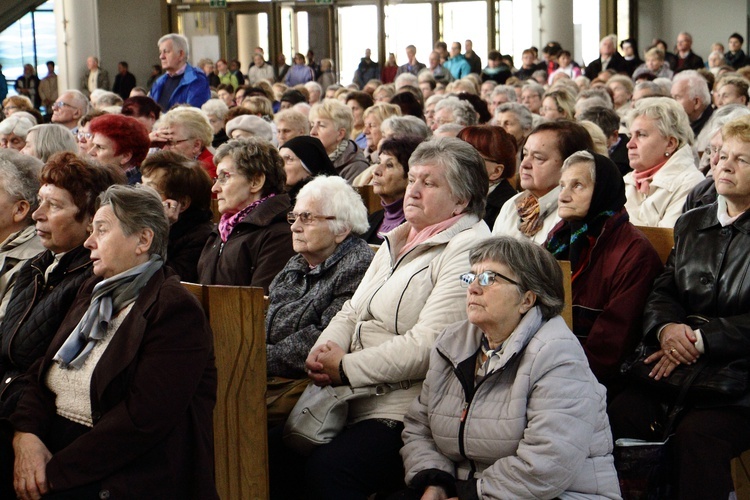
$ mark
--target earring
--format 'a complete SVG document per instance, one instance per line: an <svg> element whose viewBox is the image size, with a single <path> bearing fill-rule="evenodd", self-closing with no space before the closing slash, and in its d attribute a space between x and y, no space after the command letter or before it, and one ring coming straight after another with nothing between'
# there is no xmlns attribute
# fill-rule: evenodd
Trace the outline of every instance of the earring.
<svg viewBox="0 0 750 500"><path fill-rule="evenodd" d="M665 152L665 156L668 157L670 156L670 153L669 152Z"/></svg>

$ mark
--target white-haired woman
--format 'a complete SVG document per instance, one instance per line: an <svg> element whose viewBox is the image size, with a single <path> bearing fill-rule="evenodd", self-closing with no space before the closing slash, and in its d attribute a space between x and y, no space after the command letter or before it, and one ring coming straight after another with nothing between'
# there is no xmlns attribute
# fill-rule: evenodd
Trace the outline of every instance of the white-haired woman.
<svg viewBox="0 0 750 500"><path fill-rule="evenodd" d="M210 148L214 136L214 132L208 118L199 109L187 107L178 107L162 115L154 126L154 130L150 135L152 144L161 145L162 149L176 152L188 158L200 161L212 179L216 177L216 167L213 161L213 154Z"/></svg>
<svg viewBox="0 0 750 500"><path fill-rule="evenodd" d="M638 101L627 119L631 136L627 145L630 167L634 170L625 176L627 202L626 207L632 223L637 226L673 227L677 219L682 213L682 208L688 194L704 177L696 167L691 147L694 137L687 115L681 105L671 98L655 97Z"/></svg>
<svg viewBox="0 0 750 500"><path fill-rule="evenodd" d="M307 383L305 360L312 347L328 324L358 287L373 257L373 253L366 242L358 236L368 230L367 210L357 192L343 178L320 176L307 183L299 192L292 212L287 215L292 228L292 243L296 253L274 279L269 288L269 307L266 315L267 375L274 378L268 385L296 384L301 392ZM290 405L273 405L269 405L269 425L281 423L291 409Z"/></svg>
<svg viewBox="0 0 750 500"><path fill-rule="evenodd" d="M29 118L18 116L12 116L0 122L0 148L9 148L20 152L26 146L26 139L28 132L35 124Z"/></svg>
<svg viewBox="0 0 750 500"><path fill-rule="evenodd" d="M213 139L210 146L217 148L228 140L228 136L225 130L226 120L229 108L225 102L220 99L210 99L201 106L201 111L204 113L210 124L213 132Z"/></svg>
<svg viewBox="0 0 750 500"><path fill-rule="evenodd" d="M78 153L79 149L74 136L66 127L58 124L44 124L34 126L28 130L26 138L26 143L21 153L38 158L46 163L53 154L60 152L69 152Z"/></svg>
<svg viewBox="0 0 750 500"><path fill-rule="evenodd" d="M325 148L339 175L351 183L360 173L366 169L369 165L362 152L350 138L353 125L353 114L349 107L335 99L331 99L315 105L311 108L309 116L311 127L310 135L319 139Z"/></svg>

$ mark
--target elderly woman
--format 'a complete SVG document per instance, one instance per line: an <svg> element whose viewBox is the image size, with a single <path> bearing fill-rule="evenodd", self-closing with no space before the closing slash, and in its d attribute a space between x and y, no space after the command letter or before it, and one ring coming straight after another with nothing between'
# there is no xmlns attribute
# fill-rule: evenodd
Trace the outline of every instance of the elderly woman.
<svg viewBox="0 0 750 500"><path fill-rule="evenodd" d="M81 284L92 274L89 250L83 247L95 211L94 204L97 196L112 184L126 181L122 172L108 166L98 166L79 157L72 152L55 154L41 170L38 208L31 214L36 224L36 233L46 250L26 263L18 272L13 293L0 326L0 415L8 415L13 409L23 385L17 378L27 370L36 359L42 356L75 297Z"/></svg>
<svg viewBox="0 0 750 500"><path fill-rule="evenodd" d="M92 141L93 135L90 130L90 123L93 119L106 114L106 112L99 110L93 110L81 117L78 123L77 132L74 137L76 138L80 155L88 156L88 153L92 146Z"/></svg>
<svg viewBox="0 0 750 500"><path fill-rule="evenodd" d="M34 125L28 118L19 116L12 116L0 122L0 148L5 149L9 148L20 152L26 146L26 139L28 132Z"/></svg>
<svg viewBox="0 0 750 500"><path fill-rule="evenodd" d="M413 401L405 419L403 457L409 491L399 498L478 498L621 498L613 461L610 428L606 412L605 391L591 372L580 344L559 315L564 302L561 270L551 255L534 243L501 236L478 244L469 254L470 271L460 275L460 282L466 289L466 307L468 319L447 327L437 339L430 355L429 369L419 397Z"/></svg>
<svg viewBox="0 0 750 500"><path fill-rule="evenodd" d="M304 185L313 180L315 176L321 175L330 176L338 176L321 142L317 138L309 136L300 136L287 141L278 151L284 162L284 168L286 176L286 190L293 204L296 200L297 195Z"/></svg>
<svg viewBox="0 0 750 500"><path fill-rule="evenodd" d="M353 122L350 137L360 149L364 150L368 144L365 132L364 115L367 109L373 106L374 102L369 93L359 91L349 92L346 98L346 104L352 112L353 116Z"/></svg>
<svg viewBox="0 0 750 500"><path fill-rule="evenodd" d="M45 250L37 234L31 215L38 207L39 176L43 163L38 159L23 155L13 150L2 150L0 154L0 205L6 214L0 219L0 323L5 316L5 312L11 297L19 271L27 261Z"/></svg>
<svg viewBox="0 0 750 500"><path fill-rule="evenodd" d="M307 117L298 111L289 109L281 111L274 116L274 120L277 130L277 140L279 148L283 147L285 142L295 137L304 136L309 135L310 125Z"/></svg>
<svg viewBox="0 0 750 500"><path fill-rule="evenodd" d="M367 147L363 148L366 158L373 164L379 163L378 158L378 151L379 145L382 139L381 126L386 119L392 116L400 116L401 112L398 106L387 103L380 103L370 107L365 110L363 115L364 133Z"/></svg>
<svg viewBox="0 0 750 500"><path fill-rule="evenodd" d="M409 159L418 146L423 142L423 138L416 136L402 136L384 140L381 148L380 163L374 166L372 179L373 193L380 197L383 209L370 214L369 219L370 229L362 236L368 243L380 245L383 241L383 234L390 232L405 221L404 206L404 197L408 183Z"/></svg>
<svg viewBox="0 0 750 500"><path fill-rule="evenodd" d="M608 80L606 86L612 91L614 108L618 115L622 118L626 116L630 109L634 90L634 85L632 80L628 77L624 75L615 75Z"/></svg>
<svg viewBox="0 0 750 500"><path fill-rule="evenodd" d="M251 286L263 287L267 294L270 283L294 253L286 217L291 207L289 195L284 194L285 176L282 159L274 147L265 140L252 139L232 139L218 149L215 156L217 175L212 190L217 196L218 208L222 215L218 226L208 238L198 263L198 281L203 284Z"/></svg>
<svg viewBox="0 0 750 500"><path fill-rule="evenodd" d="M343 178L319 176L304 186L298 195L293 211L287 215L292 228L292 242L296 254L270 284L268 311L266 315L267 348L267 376L276 378L268 386L278 385L280 378L307 381L305 360L313 345L332 319L353 295L371 262L373 254L366 242L357 236L367 230L367 210L358 194ZM271 404L269 408L269 425L281 423L291 409L291 405L280 406ZM299 395L306 384L297 383Z"/></svg>
<svg viewBox="0 0 750 500"><path fill-rule="evenodd" d="M503 204L518 193L508 180L513 178L516 173L516 165L517 145L515 139L500 126L470 126L462 129L458 134L458 138L470 144L479 152L483 159L488 173L489 183L486 209L484 219L490 229L492 229Z"/></svg>
<svg viewBox="0 0 750 500"><path fill-rule="evenodd" d="M665 53L661 48L653 47L645 53L646 62L638 67L633 73L632 78L636 82L641 75L649 73L653 74L657 78L661 77L669 79L673 77L674 73L670 67L669 63L665 61Z"/></svg>
<svg viewBox="0 0 750 500"><path fill-rule="evenodd" d="M227 134L231 139L246 138L256 138L271 142L273 139L273 130L270 124L258 116L250 115L241 115L233 118L227 122L226 127Z"/></svg>
<svg viewBox="0 0 750 500"><path fill-rule="evenodd" d="M228 137L225 128L227 115L229 111L229 107L220 99L210 99L201 106L201 110L206 116L212 128L213 134L212 147L216 148L228 140Z"/></svg>
<svg viewBox="0 0 750 500"><path fill-rule="evenodd" d="M563 87L558 86L551 89L544 94L540 111L540 115L547 120L567 119L572 120L575 114L575 96Z"/></svg>
<svg viewBox="0 0 750 500"><path fill-rule="evenodd" d="M316 449L307 462L305 498L365 498L372 493L393 491L403 485L403 468L398 452L402 445L400 436L404 414L419 391L426 372L430 348L441 329L446 325L465 318L465 311L461 304L462 290L456 277L465 267L469 248L490 234L482 219L488 182L486 170L479 154L463 141L451 138L425 142L419 146L409 160L408 184L404 202L406 222L385 235L385 243L374 259L356 292L323 332L305 362L311 378L318 386L348 384L361 387L381 384L386 395L351 402L349 406L349 426L331 442Z"/></svg>
<svg viewBox="0 0 750 500"><path fill-rule="evenodd" d="M85 282L43 358L30 370L30 382L11 420L14 430L15 473L14 485L19 498L37 498L41 494L59 494L71 498L145 497L217 498L213 475L212 412L217 392L211 330L198 302L180 283L178 277L164 266L169 226L160 199L152 190L113 185L100 198L100 206L93 219L93 231L84 244L91 253L94 277Z"/></svg>
<svg viewBox="0 0 750 500"><path fill-rule="evenodd" d="M351 183L353 179L368 167L368 163L361 151L350 138L353 122L353 114L349 107L336 100L327 100L313 106L310 111L309 117L311 125L311 135L320 139L336 169L339 175Z"/></svg>
<svg viewBox="0 0 750 500"><path fill-rule="evenodd" d="M174 151L187 158L199 160L211 178L216 177L216 169L213 159L213 154L209 148L213 140L214 132L206 116L198 109L187 107L177 107L164 114L155 125L154 130L150 135L152 145L167 150Z"/></svg>
<svg viewBox="0 0 750 500"><path fill-rule="evenodd" d="M558 202L558 214L562 220L550 232L546 246L558 260L571 260L573 303L573 331L581 341L591 369L601 383L607 386L610 400L620 385L619 370L624 358L632 352L641 336L641 320L644 305L654 279L664 269L656 251L646 237L631 224L625 207L625 186L620 172L609 158L581 150L567 158L563 164Z"/></svg>
<svg viewBox="0 0 750 500"><path fill-rule="evenodd" d="M750 257L747 249L750 244L750 177L746 162L750 154L750 118L743 117L725 125L722 130L721 158L714 174L718 198L716 202L689 211L678 220L675 229L675 243L664 272L655 282L647 301L643 321L644 342L659 349L644 361L651 366L650 377L659 382L701 365L736 372L727 366L737 361L745 362L750 354L748 304L750 300L750 283L747 279ZM689 395L670 441L674 446L678 498L689 499L726 499L733 488L729 461L750 447L750 390L746 389L733 392ZM634 387L614 401L609 408L614 436L653 440L661 437L666 420L661 406L673 403L674 397L656 388Z"/></svg>
<svg viewBox="0 0 750 500"><path fill-rule="evenodd" d="M716 82L713 96L717 109L730 104L739 104L746 106L748 102L748 90L750 83L747 79L738 75L735 74L722 77Z"/></svg>
<svg viewBox="0 0 750 500"><path fill-rule="evenodd" d="M159 118L161 114L161 109L155 101L149 97L143 96L134 96L125 100L122 106L121 113L126 116L130 116L141 122L151 132L156 122Z"/></svg>
<svg viewBox="0 0 750 500"><path fill-rule="evenodd" d="M177 273L183 281L198 282L197 264L208 237L214 228L211 207L211 192L212 182L205 171L197 161L187 159L177 153L169 151L159 151L147 157L141 167L143 184L155 190L161 197L170 225L167 253L165 264Z"/></svg>
<svg viewBox="0 0 750 500"><path fill-rule="evenodd" d="M67 152L78 153L79 149L76 142L76 138L67 127L57 124L44 124L34 126L28 130L26 138L26 143L21 153L37 158L46 163L53 154L60 152Z"/></svg>
<svg viewBox="0 0 750 500"><path fill-rule="evenodd" d="M634 170L624 177L627 201L625 205L634 226L673 227L682 210L686 198L694 186L703 180L703 176L696 167L691 147L693 136L688 117L681 105L670 98L656 97L638 101L627 118L631 139L627 144L630 167Z"/></svg>
<svg viewBox="0 0 750 500"><path fill-rule="evenodd" d="M17 112L22 111L33 113L34 111L34 106L28 97L21 95L14 96L10 96L5 98L2 103L3 107L3 112L6 118Z"/></svg>
<svg viewBox="0 0 750 500"><path fill-rule="evenodd" d="M135 184L141 181L140 165L146 157L149 149L149 133L147 128L140 122L134 118L122 115L106 114L92 120L89 125L89 130L92 135L90 148L88 154L100 163L122 169L125 174L129 184Z"/></svg>

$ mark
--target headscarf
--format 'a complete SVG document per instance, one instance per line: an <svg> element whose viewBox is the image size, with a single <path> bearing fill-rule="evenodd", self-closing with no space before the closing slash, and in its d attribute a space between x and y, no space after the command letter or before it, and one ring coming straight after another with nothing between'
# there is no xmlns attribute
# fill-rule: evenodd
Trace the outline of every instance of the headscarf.
<svg viewBox="0 0 750 500"><path fill-rule="evenodd" d="M312 176L323 175L333 176L338 175L321 142L318 138L310 136L299 136L286 141L280 148L287 148L293 151L297 157L301 160L303 168Z"/></svg>
<svg viewBox="0 0 750 500"><path fill-rule="evenodd" d="M545 247L559 260L570 260L574 276L580 271L588 260L590 248L599 236L605 223L613 216L622 210L626 202L625 187L622 175L615 164L608 157L588 151L594 156L595 172L595 183L591 201L588 212L583 219L571 221L561 221L552 230Z"/></svg>

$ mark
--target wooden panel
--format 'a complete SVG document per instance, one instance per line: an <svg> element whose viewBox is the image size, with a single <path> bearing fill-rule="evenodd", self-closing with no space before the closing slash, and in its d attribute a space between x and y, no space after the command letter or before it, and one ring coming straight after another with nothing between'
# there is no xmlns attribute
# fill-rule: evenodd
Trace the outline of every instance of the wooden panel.
<svg viewBox="0 0 750 500"><path fill-rule="evenodd" d="M266 366L264 320L264 297L262 288L218 286L206 286L191 284L184 284L203 304L213 331L218 381L216 407L214 413L214 435L216 480L219 496L223 499L267 499L269 495L267 460L267 437L265 396L266 384Z"/></svg>
<svg viewBox="0 0 750 500"><path fill-rule="evenodd" d="M636 226L648 239L652 243L663 263L666 263L669 256L674 245L674 232L672 228Z"/></svg>
<svg viewBox="0 0 750 500"><path fill-rule="evenodd" d="M211 199L211 208L213 215L213 219L212 217L213 222L218 224L221 218L221 213L219 212L218 205L218 200L214 199Z"/></svg>
<svg viewBox="0 0 750 500"><path fill-rule="evenodd" d="M371 244L369 244L370 249L374 252L372 253L377 253L379 250L381 245Z"/></svg>
<svg viewBox="0 0 750 500"><path fill-rule="evenodd" d="M565 304L561 315L570 329L573 332L572 300L572 296L571 265L570 261L565 261L559 260L558 263L562 271L565 297Z"/></svg>
<svg viewBox="0 0 750 500"><path fill-rule="evenodd" d="M750 499L750 450L744 452L738 457L731 460L731 474L735 488L736 498L739 500L746 500Z"/></svg>
<svg viewBox="0 0 750 500"><path fill-rule="evenodd" d="M373 192L373 186L370 185L366 185L355 188L362 198L364 203L367 208L369 213L373 213L379 211L383 209L380 197Z"/></svg>

